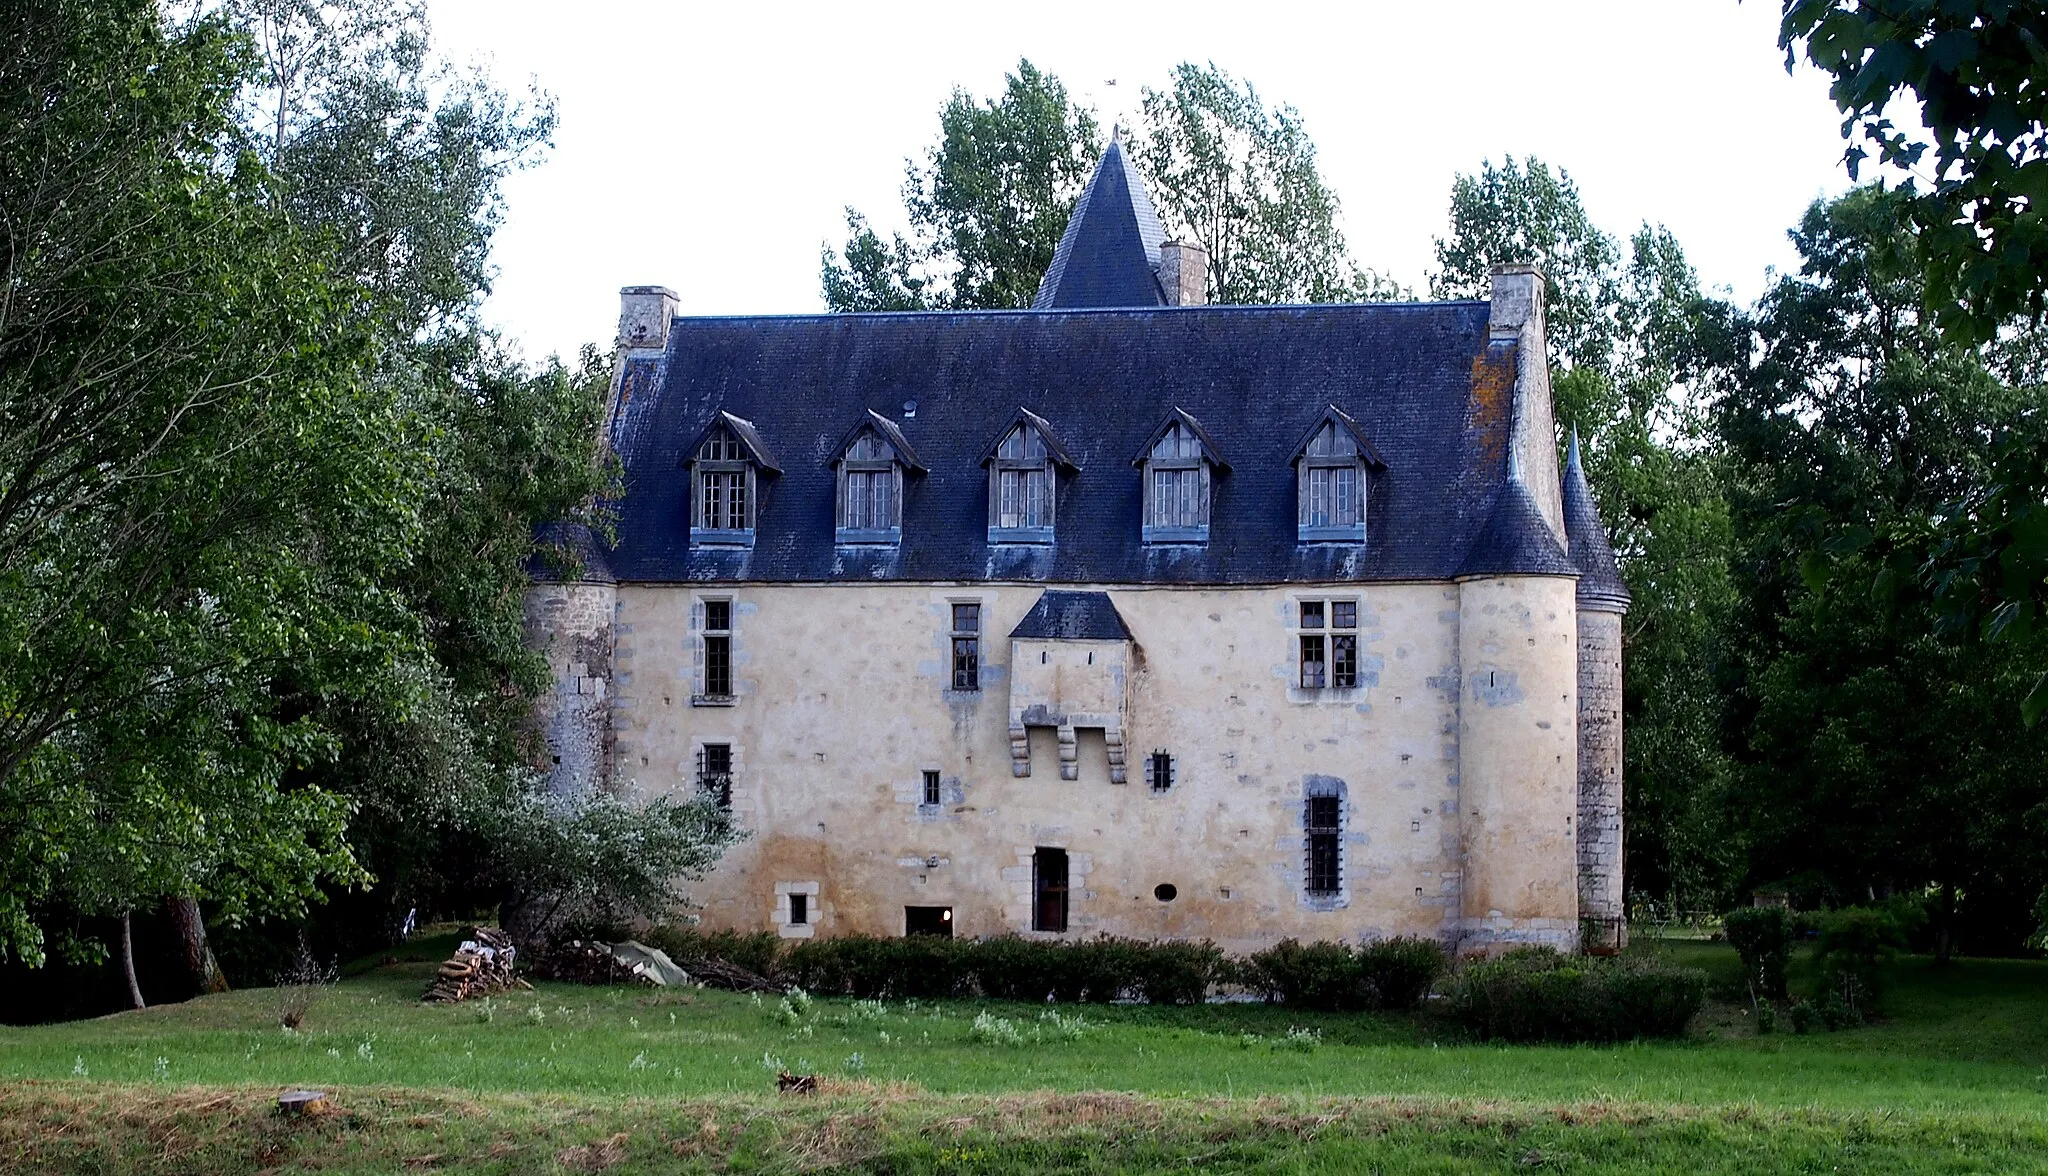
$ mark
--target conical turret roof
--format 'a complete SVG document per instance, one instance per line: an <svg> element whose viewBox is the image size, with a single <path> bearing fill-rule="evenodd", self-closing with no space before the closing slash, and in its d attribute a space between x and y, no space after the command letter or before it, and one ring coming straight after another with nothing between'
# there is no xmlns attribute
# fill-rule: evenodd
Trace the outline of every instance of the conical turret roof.
<svg viewBox="0 0 2048 1176"><path fill-rule="evenodd" d="M1632 599L1619 574L1617 561L1582 466L1579 439L1574 429L1562 478L1562 506L1571 558L1580 573L1577 594L1580 607L1626 612Z"/></svg>
<svg viewBox="0 0 2048 1176"><path fill-rule="evenodd" d="M1078 201L1031 308L1048 309L1163 306L1167 300L1156 276L1165 232L1141 180L1129 161L1118 136L1114 135Z"/></svg>

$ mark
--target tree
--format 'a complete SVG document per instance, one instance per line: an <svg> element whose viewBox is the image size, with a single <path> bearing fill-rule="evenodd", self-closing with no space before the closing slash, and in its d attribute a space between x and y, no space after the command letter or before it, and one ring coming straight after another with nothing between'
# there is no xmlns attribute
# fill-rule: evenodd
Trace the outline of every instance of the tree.
<svg viewBox="0 0 2048 1176"><path fill-rule="evenodd" d="M1266 107L1249 83L1241 83L1214 65L1176 65L1169 90L1142 90L1143 129L1131 142L1132 159L1145 178L1168 234L1195 242L1207 250L1209 301L1228 304L1313 303L1402 296L1396 284L1353 265L1336 222L1339 202L1320 177L1315 150L1299 113L1290 106Z"/></svg>
<svg viewBox="0 0 2048 1176"><path fill-rule="evenodd" d="M0 311L0 805L0 945L40 959L38 902L85 893L127 910L157 895L116 893L121 878L181 877L236 909L290 909L316 878L351 879L354 865L334 843L338 800L315 789L280 790L281 773L319 748L317 733L296 718L264 719L247 704L283 674L324 692L346 691L408 635L375 583L403 550L415 517L402 415L360 379L371 350L357 298L267 199L262 169L246 158L223 162L217 149L244 59L237 39L217 20L165 31L153 6L136 0L43 0L10 8L0 67L0 179L6 299ZM96 878L83 867L125 859Z"/></svg>
<svg viewBox="0 0 2048 1176"><path fill-rule="evenodd" d="M1001 98L981 101L957 89L940 113L940 137L922 166L907 160L903 199L916 241L882 242L858 211L847 209L849 239L842 258L826 248L821 263L824 298L830 310L995 309L1029 307L1099 150L1099 130L1092 115L1073 104L1059 80L1021 59Z"/></svg>
<svg viewBox="0 0 2048 1176"><path fill-rule="evenodd" d="M1946 504L1969 498L1994 475L1994 437L2026 408L2033 393L2002 383L1973 350L1956 348L1924 306L1910 194L1868 186L1810 210L1794 235L1803 266L1774 285L1752 315L1731 315L1714 364L1723 373L1718 427L1730 451L1742 602L1740 713L1748 738L1738 800L1748 817L1752 875L1759 880L1804 876L1818 897L1864 899L1880 893L1934 894L1938 953L1969 933L1981 949L2018 945L2048 865L2036 848L2048 823L2048 741L2020 723L2018 702L2043 651L2038 638L1998 643L1942 635L1938 600L1918 575Z"/></svg>

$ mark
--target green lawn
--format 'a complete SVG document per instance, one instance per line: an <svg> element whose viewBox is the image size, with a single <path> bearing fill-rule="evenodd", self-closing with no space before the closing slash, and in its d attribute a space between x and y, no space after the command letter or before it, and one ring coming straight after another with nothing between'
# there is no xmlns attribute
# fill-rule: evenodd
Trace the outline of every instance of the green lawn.
<svg viewBox="0 0 2048 1176"><path fill-rule="evenodd" d="M1577 1171L2048 1171L2048 963L1967 960L1945 970L1914 959L1900 965L1882 1023L1836 1034L1756 1036L1736 1006L1715 1006L1689 1041L1604 1047L1496 1047L1458 1042L1415 1019L1309 1014L1256 1005L1082 1007L1079 1036L1041 1019L1042 1007L976 1002L866 1004L826 999L792 1019L775 997L547 985L500 1000L487 1021L477 1007L417 1004L431 963L386 966L349 978L316 1006L301 1033L276 1028L276 994L262 989L83 1022L0 1031L0 1103L14 1160L63 1171L129 1170L147 1157L161 1171L251 1171L284 1163L331 1170L392 1171L427 1154L525 1172L617 1163L619 1172L697 1165L752 1170L852 1163L866 1170L1155 1169L1214 1154L1203 1165L1267 1170L1502 1171L1561 1166ZM262 1114L267 1095L289 1084L338 1089L349 1129L316 1136ZM821 1099L772 1095L779 1067L834 1078ZM1671 942L1656 950L1728 975L1734 957L1716 945ZM132 1154L56 1125L125 1122L138 1141ZM1024 1045L976 1040L980 1013L1006 1019ZM200 1149L183 1155L159 1142L166 1131Z"/></svg>

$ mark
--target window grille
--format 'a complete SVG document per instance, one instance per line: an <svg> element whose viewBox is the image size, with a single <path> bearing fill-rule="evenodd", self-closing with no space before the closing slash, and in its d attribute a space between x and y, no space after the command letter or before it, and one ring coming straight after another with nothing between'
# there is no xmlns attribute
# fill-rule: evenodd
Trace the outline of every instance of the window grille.
<svg viewBox="0 0 2048 1176"><path fill-rule="evenodd" d="M981 627L980 604L971 602L957 602L952 604L952 689L962 691L979 691L979 644Z"/></svg>
<svg viewBox="0 0 2048 1176"><path fill-rule="evenodd" d="M730 809L732 797L732 764L731 747L727 744L705 744L699 750L697 757L697 780L700 790L714 799L721 808Z"/></svg>
<svg viewBox="0 0 2048 1176"><path fill-rule="evenodd" d="M1341 811L1340 798L1336 796L1312 796L1307 798L1305 815L1307 864L1305 889L1308 893L1327 895L1339 893L1341 885Z"/></svg>
<svg viewBox="0 0 2048 1176"><path fill-rule="evenodd" d="M929 806L938 806L941 802L941 773L935 770L927 770L923 772L922 786L922 804Z"/></svg>
<svg viewBox="0 0 2048 1176"><path fill-rule="evenodd" d="M1160 749L1152 752L1147 758L1145 764L1145 776L1147 784L1153 792L1169 791L1176 783L1177 768L1175 757L1165 750Z"/></svg>

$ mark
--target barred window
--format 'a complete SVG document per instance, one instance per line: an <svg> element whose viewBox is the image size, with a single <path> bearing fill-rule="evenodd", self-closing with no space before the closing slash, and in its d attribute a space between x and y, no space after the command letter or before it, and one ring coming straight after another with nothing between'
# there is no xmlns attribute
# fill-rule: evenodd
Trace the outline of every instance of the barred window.
<svg viewBox="0 0 2048 1176"><path fill-rule="evenodd" d="M706 744L700 747L697 758L697 782L701 791L715 800L720 808L730 809L732 799L732 757L730 744Z"/></svg>
<svg viewBox="0 0 2048 1176"><path fill-rule="evenodd" d="M939 771L933 770L925 770L922 775L923 779L922 804L929 806L935 806L941 804L941 775Z"/></svg>
<svg viewBox="0 0 2048 1176"><path fill-rule="evenodd" d="M1147 784L1153 792L1162 792L1170 790L1175 784L1177 775L1175 758L1166 749L1156 749L1145 760L1145 776Z"/></svg>
<svg viewBox="0 0 2048 1176"><path fill-rule="evenodd" d="M1306 857L1306 891L1311 894L1329 895L1338 893L1341 886L1341 812L1340 797L1332 796L1309 796L1305 801Z"/></svg>
<svg viewBox="0 0 2048 1176"><path fill-rule="evenodd" d="M962 691L979 691L979 647L981 627L980 604L976 602L956 602L951 605L952 689Z"/></svg>

